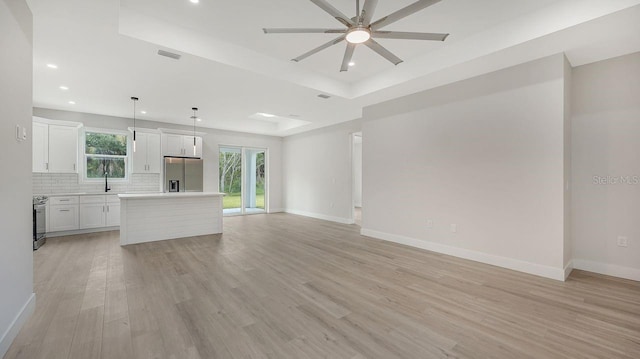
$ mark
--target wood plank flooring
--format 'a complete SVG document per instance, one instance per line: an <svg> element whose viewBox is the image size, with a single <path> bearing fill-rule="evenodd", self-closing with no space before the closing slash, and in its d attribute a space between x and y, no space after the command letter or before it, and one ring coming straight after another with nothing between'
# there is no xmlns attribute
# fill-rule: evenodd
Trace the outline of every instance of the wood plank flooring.
<svg viewBox="0 0 640 359"><path fill-rule="evenodd" d="M120 247L118 232L54 238L34 254L37 308L4 358L352 358L640 358L640 283L576 271L563 283L360 236L358 227L284 214L224 218L225 234Z"/></svg>

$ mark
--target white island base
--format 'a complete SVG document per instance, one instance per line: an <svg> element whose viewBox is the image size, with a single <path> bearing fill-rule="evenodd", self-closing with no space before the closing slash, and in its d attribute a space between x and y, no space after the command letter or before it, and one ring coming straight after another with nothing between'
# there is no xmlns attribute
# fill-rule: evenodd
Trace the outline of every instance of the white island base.
<svg viewBox="0 0 640 359"><path fill-rule="evenodd" d="M185 192L183 193L124 194L119 195L121 205L120 244L125 245L195 236L222 233L222 220L223 216L222 203L223 193L213 192Z"/></svg>

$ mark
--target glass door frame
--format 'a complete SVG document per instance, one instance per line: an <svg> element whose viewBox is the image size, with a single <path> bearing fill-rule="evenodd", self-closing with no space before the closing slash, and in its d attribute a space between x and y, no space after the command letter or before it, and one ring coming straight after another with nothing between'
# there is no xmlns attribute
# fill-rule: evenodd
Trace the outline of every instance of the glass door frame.
<svg viewBox="0 0 640 359"><path fill-rule="evenodd" d="M220 155L222 149L226 148L240 150L241 152L241 187L240 194L241 204L240 213L232 213L222 214L225 216L238 216L245 215L269 213L269 203L268 199L269 193L269 149L262 147L245 146L237 145L227 145L219 144L218 149ZM264 151L265 160L264 187L264 211L255 213L247 213L246 210L245 200L246 188L247 183L246 182L245 168L246 162L246 150L257 151ZM218 174L218 191L220 191L220 174ZM218 171L220 167L219 156L218 157Z"/></svg>

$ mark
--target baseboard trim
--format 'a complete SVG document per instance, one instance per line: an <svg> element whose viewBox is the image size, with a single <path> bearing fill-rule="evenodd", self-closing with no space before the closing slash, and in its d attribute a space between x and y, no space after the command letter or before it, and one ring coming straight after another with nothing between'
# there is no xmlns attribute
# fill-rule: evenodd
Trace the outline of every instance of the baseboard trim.
<svg viewBox="0 0 640 359"><path fill-rule="evenodd" d="M296 210L290 209L285 209L284 212L292 214L304 216L324 220L345 224L353 224L356 222L352 219L345 218L329 216L321 214L310 212Z"/></svg>
<svg viewBox="0 0 640 359"><path fill-rule="evenodd" d="M285 212L285 209L283 208L276 208L274 209L270 209L268 213L280 213Z"/></svg>
<svg viewBox="0 0 640 359"><path fill-rule="evenodd" d="M430 251L453 256L500 267L543 277L561 281L565 281L565 270L562 268L556 268L519 260L485 253L457 247L449 246L441 244L393 234L362 228L361 233L362 235L423 249Z"/></svg>
<svg viewBox="0 0 640 359"><path fill-rule="evenodd" d="M640 269L634 268L599 262L581 259L573 259L574 268L576 269L622 278L636 281L640 281Z"/></svg>
<svg viewBox="0 0 640 359"><path fill-rule="evenodd" d="M118 226L111 227L107 227L93 228L67 231L49 232L46 233L47 238L60 237L65 236L94 233L109 231L119 230L121 228Z"/></svg>
<svg viewBox="0 0 640 359"><path fill-rule="evenodd" d="M572 259L565 267L564 270L564 278L565 282L566 280L569 276L574 268L574 264Z"/></svg>
<svg viewBox="0 0 640 359"><path fill-rule="evenodd" d="M0 358L4 357L10 346L24 324L27 320L33 313L35 309L36 303L36 297L35 293L32 293L12 322L0 339Z"/></svg>

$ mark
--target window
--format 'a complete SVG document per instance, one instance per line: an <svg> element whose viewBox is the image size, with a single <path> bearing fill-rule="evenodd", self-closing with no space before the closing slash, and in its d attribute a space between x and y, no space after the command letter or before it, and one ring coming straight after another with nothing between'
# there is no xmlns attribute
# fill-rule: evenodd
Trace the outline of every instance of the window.
<svg viewBox="0 0 640 359"><path fill-rule="evenodd" d="M87 131L85 134L84 149L85 147L85 177L87 180L96 179L102 179L106 176L111 179L116 179L127 180L127 134L92 131Z"/></svg>

